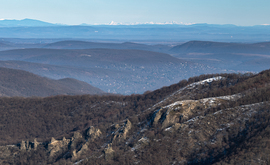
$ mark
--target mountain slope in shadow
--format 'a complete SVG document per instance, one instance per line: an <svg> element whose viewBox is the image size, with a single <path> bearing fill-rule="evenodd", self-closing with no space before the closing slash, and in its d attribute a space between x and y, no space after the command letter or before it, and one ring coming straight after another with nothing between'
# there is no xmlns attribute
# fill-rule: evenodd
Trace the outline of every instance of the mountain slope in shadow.
<svg viewBox="0 0 270 165"><path fill-rule="evenodd" d="M43 77L41 77L31 73L25 71L5 68L0 68L0 96L21 96L25 97L34 96L40 96L42 97L56 95L68 95L91 94L101 94L105 92L88 84L84 82L74 79L68 78L57 80L53 80Z"/></svg>

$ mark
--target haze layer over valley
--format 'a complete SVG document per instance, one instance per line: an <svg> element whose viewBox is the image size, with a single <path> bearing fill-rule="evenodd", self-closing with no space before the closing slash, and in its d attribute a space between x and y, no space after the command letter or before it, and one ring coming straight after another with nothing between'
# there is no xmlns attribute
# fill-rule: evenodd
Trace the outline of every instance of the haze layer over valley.
<svg viewBox="0 0 270 165"><path fill-rule="evenodd" d="M211 73L254 72L258 72L269 68L270 52L270 42L248 43L216 42L210 41L193 41L174 43L165 40L165 44L145 44L133 42L107 41L98 40L99 42L75 39L71 40L61 39L14 39L3 39L0 43L0 66L2 67L25 70L41 76L53 79L72 78L86 82L106 92L123 94L142 93L149 90L153 90L176 83L182 79L187 79L192 76Z"/></svg>
<svg viewBox="0 0 270 165"><path fill-rule="evenodd" d="M69 77L78 79L89 83L107 92L127 94L136 93L141 93L148 90L152 90L165 85L169 85L177 82L181 79L187 78L191 75L197 75L212 72L214 68L201 64L189 62L171 56L167 54L140 50L131 50L127 49L123 50L109 49L65 50L47 49L19 49L17 50L0 51L0 56L1 62L0 66L26 70L42 76L57 79Z"/></svg>

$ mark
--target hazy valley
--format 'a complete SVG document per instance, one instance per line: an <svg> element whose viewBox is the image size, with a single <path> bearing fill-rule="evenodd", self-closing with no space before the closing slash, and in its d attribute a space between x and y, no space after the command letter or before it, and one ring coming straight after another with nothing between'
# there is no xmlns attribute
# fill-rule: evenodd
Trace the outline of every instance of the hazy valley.
<svg viewBox="0 0 270 165"><path fill-rule="evenodd" d="M20 69L31 72L38 75L54 79L69 78L74 78L88 83L101 89L106 92L123 94L142 93L149 90L154 90L177 82L182 79L187 79L190 77L209 73L258 72L269 68L270 50L269 42L253 43L233 43L200 41L192 41L177 45L150 45L134 43L111 43L80 41L72 40L49 43L38 44L37 38L33 43L24 44L20 43L3 42L3 49L0 53L0 66L15 69ZM40 39L40 42L49 42ZM9 47L10 50L3 50ZM23 42L23 40L16 40L18 41Z"/></svg>
<svg viewBox="0 0 270 165"><path fill-rule="evenodd" d="M173 57L168 54L149 51L129 49L107 49L103 48L87 49L56 49L34 48L28 48L26 49L20 49L1 51L0 54L0 60L2 60L0 66L26 70L33 73L55 79L70 77L73 78L90 83L90 84L99 88L106 92L126 94L137 93L142 93L148 90L153 90L179 81L179 79L185 79L191 76L198 75L205 73L213 73L214 67L211 67L206 64L195 63Z"/></svg>

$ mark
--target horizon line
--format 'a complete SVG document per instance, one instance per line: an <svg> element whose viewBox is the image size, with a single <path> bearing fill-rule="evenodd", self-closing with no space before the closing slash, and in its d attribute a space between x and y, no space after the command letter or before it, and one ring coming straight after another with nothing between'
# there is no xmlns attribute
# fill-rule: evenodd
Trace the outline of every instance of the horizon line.
<svg viewBox="0 0 270 165"><path fill-rule="evenodd" d="M242 26L247 26L245 27L254 26L269 26L270 24L265 24L247 25L242 25L228 24L230 23L225 24L221 24L203 23L186 23L180 22L180 23L176 21L157 22L150 21L148 22L136 22L130 23L124 22L126 23L120 22L116 22L112 21L109 23L96 23L90 24L86 23L76 24L72 24L54 23L48 22L36 19L27 18L21 19L10 19L0 18L0 21L19 21L28 20L39 21L45 23L56 25L69 26L85 26L85 25L89 26L106 25L112 26L119 25L155 25L187 25L185 26L194 25L206 24L209 25L225 25Z"/></svg>

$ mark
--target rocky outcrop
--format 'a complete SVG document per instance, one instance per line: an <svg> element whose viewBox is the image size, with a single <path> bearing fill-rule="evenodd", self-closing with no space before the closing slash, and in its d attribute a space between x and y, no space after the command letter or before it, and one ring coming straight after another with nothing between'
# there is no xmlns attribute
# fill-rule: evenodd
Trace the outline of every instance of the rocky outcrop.
<svg viewBox="0 0 270 165"><path fill-rule="evenodd" d="M75 148L72 152L72 156L71 154L72 157L72 160L76 160L84 154L86 154L89 149L88 146L88 142L84 143L86 144L83 144L81 148L80 148L77 152Z"/></svg>
<svg viewBox="0 0 270 165"><path fill-rule="evenodd" d="M162 125L162 129L167 128L165 127L176 125L175 126L177 129L181 126L179 124L175 125L175 123L181 123L189 119L196 114L200 113L204 110L211 107L217 107L218 105L226 103L228 101L224 98L205 98L207 99L193 100L188 100L178 101L174 103L167 106L161 108L154 113L152 123L153 125L157 125L159 123L163 124Z"/></svg>
<svg viewBox="0 0 270 165"><path fill-rule="evenodd" d="M27 149L26 145L27 146L26 144L28 143L24 141L23 140L20 144L20 150L26 150Z"/></svg>
<svg viewBox="0 0 270 165"><path fill-rule="evenodd" d="M74 133L74 135L71 140L71 147L75 148L72 152L71 154L72 158L72 160L76 160L77 159L89 151L89 146L88 148L89 143L93 142L95 139L102 135L102 133L99 129L92 126L87 129L85 135L87 136L85 137L88 141L83 144L82 144L81 148L77 150L76 148L75 147L77 142L83 138L81 134L77 132Z"/></svg>
<svg viewBox="0 0 270 165"><path fill-rule="evenodd" d="M20 151L18 147L14 145L9 145L5 146L0 146L0 163L1 165L6 163L2 162L9 158L11 157L15 157Z"/></svg>
<svg viewBox="0 0 270 165"><path fill-rule="evenodd" d="M131 122L127 119L127 120L124 127L123 134L123 139L126 139L128 132L131 128L132 126Z"/></svg>
<svg viewBox="0 0 270 165"><path fill-rule="evenodd" d="M76 148L76 144L78 141L82 139L82 135L78 132L74 132L74 134L72 138L70 139L66 139L64 136L62 140L56 140L56 139L52 137L50 143L48 145L48 149L49 155L50 157L54 157L66 151L70 148Z"/></svg>
<svg viewBox="0 0 270 165"><path fill-rule="evenodd" d="M82 142L83 138L82 134L78 132L74 132L74 134L72 138L71 137L70 148L76 148L77 144L80 143L81 140Z"/></svg>
<svg viewBox="0 0 270 165"><path fill-rule="evenodd" d="M248 123L251 117L255 116L258 112L263 104L259 102L258 104L254 104L225 109L207 115L197 116L186 121L182 123L177 123L166 129L172 130L172 128L176 129L179 136L177 141L173 145L177 146L177 148L184 148L184 151L180 151L183 156L187 159L190 155L194 155L198 160L206 159L204 153L211 153L211 149L217 146L220 146L219 151L213 154L222 153L228 146L228 142L230 138L234 137L234 138L240 135L247 136L251 136L244 133L249 127ZM187 162L190 160L186 159L187 160L183 160ZM194 160L196 159L192 158Z"/></svg>
<svg viewBox="0 0 270 165"><path fill-rule="evenodd" d="M162 128L164 128L170 125L185 119L189 118L190 115L192 115L192 111L195 107L196 104L195 101L191 100L184 100L186 101L182 101L176 102L170 105L160 108L154 115L154 117L153 124L156 125L159 123L163 124L162 125Z"/></svg>
<svg viewBox="0 0 270 165"><path fill-rule="evenodd" d="M92 126L88 128L86 132L87 139L91 141L93 141L100 136L101 136L102 133L99 129Z"/></svg>
<svg viewBox="0 0 270 165"><path fill-rule="evenodd" d="M52 136L50 143L48 144L48 148L49 156L52 157L53 157L58 154L63 152L63 151L68 149L68 146L71 140L70 139L66 139L64 136L62 140L55 140Z"/></svg>
<svg viewBox="0 0 270 165"><path fill-rule="evenodd" d="M21 142L19 146L20 146L20 150L25 151L31 150L32 149L36 150L39 144L35 138L34 141L35 142L23 141Z"/></svg>
<svg viewBox="0 0 270 165"><path fill-rule="evenodd" d="M62 140L55 140L53 137L48 145L48 147L49 157L54 158L52 157L56 157L63 153L69 151L67 150L71 150L72 151L68 154L65 154L71 156L73 161L77 160L79 158L89 150L89 146L88 148L89 143L102 134L100 130L93 127L90 127L90 128L86 130L86 136L85 138L89 140L86 142L82 142L85 141L84 138L81 133L77 132L74 132L74 134L71 139L66 139L64 136ZM79 149L78 146L81 146Z"/></svg>
<svg viewBox="0 0 270 165"><path fill-rule="evenodd" d="M76 150L73 150L71 156L72 154L72 159L73 161L77 159L77 154Z"/></svg>
<svg viewBox="0 0 270 165"><path fill-rule="evenodd" d="M85 137L79 132L74 132L73 136L69 139L67 139L64 137L60 140L56 140L53 136L48 144L44 143L45 144L41 145L47 149L48 156L49 158L49 162L52 162L57 158L62 155L62 157L66 158L68 157L72 157L72 160L76 160L89 151L89 143L91 143L92 142L102 134L100 130L91 126L86 130ZM36 140L35 138L33 142L25 141L23 141L16 146L13 146L10 150L10 147L1 147L0 145L0 154L4 157L12 156L11 155L11 150L15 151L17 148L18 152L23 152L33 150L37 150L38 146L42 143L37 142L37 138ZM108 153L111 152L110 146L108 149Z"/></svg>
<svg viewBox="0 0 270 165"><path fill-rule="evenodd" d="M83 144L81 148L77 153L77 155L81 156L83 153L87 152L89 148L88 147L88 143L84 143L86 144Z"/></svg>
<svg viewBox="0 0 270 165"><path fill-rule="evenodd" d="M115 151L112 149L112 143L111 143L109 144L108 144L106 148L105 148L103 152L104 152L104 156L107 161L113 158L114 154Z"/></svg>
<svg viewBox="0 0 270 165"><path fill-rule="evenodd" d="M118 142L122 140L127 138L127 135L132 126L132 123L127 119L123 126L119 128L118 129L114 134L112 141L112 142L116 142L116 141Z"/></svg>

